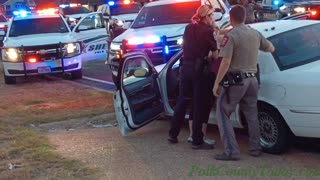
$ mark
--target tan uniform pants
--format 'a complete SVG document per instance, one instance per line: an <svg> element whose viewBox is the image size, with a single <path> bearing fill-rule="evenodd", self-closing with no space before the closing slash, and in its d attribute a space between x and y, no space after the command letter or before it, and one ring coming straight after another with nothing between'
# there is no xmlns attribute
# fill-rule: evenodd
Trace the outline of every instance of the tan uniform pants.
<svg viewBox="0 0 320 180"><path fill-rule="evenodd" d="M226 92L223 88L219 97L217 101L217 121L221 138L224 145L224 151L227 155L239 157L240 153L238 144L236 140L234 130L230 118L231 113L235 111L237 104L241 105L240 106L240 110L244 113L245 118L248 122L249 134L249 150L260 150L261 148L259 143L260 139L260 134L259 123L257 113L257 105L258 87L258 83L257 78L253 77L243 79L243 85L229 86L229 104L227 101L227 97Z"/></svg>

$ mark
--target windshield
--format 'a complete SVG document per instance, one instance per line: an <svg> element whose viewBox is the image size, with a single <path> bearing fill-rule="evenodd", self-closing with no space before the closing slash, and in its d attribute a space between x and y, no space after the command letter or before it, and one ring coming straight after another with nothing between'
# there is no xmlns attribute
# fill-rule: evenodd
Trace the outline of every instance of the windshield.
<svg viewBox="0 0 320 180"><path fill-rule="evenodd" d="M0 15L0 22L7 22L6 18L2 15Z"/></svg>
<svg viewBox="0 0 320 180"><path fill-rule="evenodd" d="M174 24L189 23L191 18L195 13L197 9L200 5L200 1L194 1L190 2L186 2L170 4L155 6L145 7L141 10L133 24L131 28L138 28L152 26L170 24Z"/></svg>
<svg viewBox="0 0 320 180"><path fill-rule="evenodd" d="M320 59L320 24L313 25L307 26L301 28L295 29L275 36L270 38L270 41L274 44L275 48L275 52L273 54L275 58L280 69L281 70L289 69L316 61Z"/></svg>
<svg viewBox="0 0 320 180"><path fill-rule="evenodd" d="M69 32L69 31L66 25L62 19L63 18L57 17L54 17L50 18L44 18L30 19L14 20L12 23L10 30L9 36L12 37L18 36L35 34L50 33L65 33Z"/></svg>
<svg viewBox="0 0 320 180"><path fill-rule="evenodd" d="M64 8L60 10L62 10L64 15L80 14L86 13L90 13L91 11L90 12L87 8L83 7L73 7L69 8Z"/></svg>
<svg viewBox="0 0 320 180"><path fill-rule="evenodd" d="M141 8L140 4L132 4L128 5L125 5L111 6L110 9L111 16L119 15L124 14L138 13Z"/></svg>

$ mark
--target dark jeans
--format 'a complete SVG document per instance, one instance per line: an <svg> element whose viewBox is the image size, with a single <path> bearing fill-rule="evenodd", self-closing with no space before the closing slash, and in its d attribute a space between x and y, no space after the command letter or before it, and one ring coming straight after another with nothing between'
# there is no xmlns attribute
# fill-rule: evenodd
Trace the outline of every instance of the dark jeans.
<svg viewBox="0 0 320 180"><path fill-rule="evenodd" d="M179 96L176 105L174 109L174 115L171 122L171 127L169 131L169 136L174 137L174 138L178 136L180 131L180 124L185 118L187 108L190 104L187 98L191 96L192 101L193 105L193 126L192 124L193 132L193 144L197 145L203 143L203 134L201 130L203 121L206 121L209 117L210 111L213 104L214 100L212 92L212 88L214 81L214 75L210 75L210 76L195 72L194 66L187 66L185 65L181 67L180 73Z"/></svg>

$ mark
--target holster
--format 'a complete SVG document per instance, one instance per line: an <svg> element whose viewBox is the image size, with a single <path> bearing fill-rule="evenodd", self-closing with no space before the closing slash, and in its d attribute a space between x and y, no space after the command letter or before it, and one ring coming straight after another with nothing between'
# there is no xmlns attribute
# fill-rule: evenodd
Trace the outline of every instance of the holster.
<svg viewBox="0 0 320 180"><path fill-rule="evenodd" d="M233 73L227 72L226 74L220 83L220 84L225 90L227 101L228 105L230 103L230 99L229 90L230 86L241 85L243 85L242 80L243 82L243 79L241 73L242 72L231 72Z"/></svg>

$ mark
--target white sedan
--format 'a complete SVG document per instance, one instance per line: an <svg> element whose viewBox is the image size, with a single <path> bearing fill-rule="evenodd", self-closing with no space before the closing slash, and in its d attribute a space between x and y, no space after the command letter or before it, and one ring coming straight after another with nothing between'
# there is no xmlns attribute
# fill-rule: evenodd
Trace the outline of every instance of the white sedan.
<svg viewBox="0 0 320 180"><path fill-rule="evenodd" d="M261 82L258 105L259 112L258 117L260 122L261 136L261 144L265 152L278 154L286 150L293 135L303 137L309 137L320 138L320 94L319 96L320 82L320 23L316 21L295 21L288 20L284 21L275 21L255 24L251 26L259 31L274 44L276 51L272 53L259 52L259 58ZM178 86L178 75L179 61L182 55L180 50L167 64L155 67L152 64L148 56L142 52L136 52L127 54L122 58L118 72L117 82L115 82L117 89L115 93L114 104L118 123L122 135L127 135L131 132L138 129L155 119L160 115L172 116L173 112L174 102L177 98ZM237 128L246 128L246 121L241 114L241 110L238 109L232 116L233 125ZM216 124L214 107L210 116L209 123Z"/></svg>

